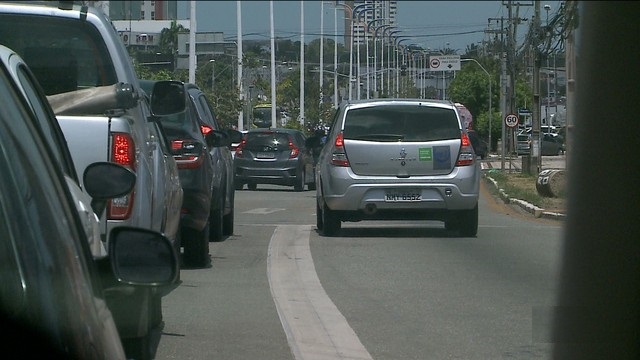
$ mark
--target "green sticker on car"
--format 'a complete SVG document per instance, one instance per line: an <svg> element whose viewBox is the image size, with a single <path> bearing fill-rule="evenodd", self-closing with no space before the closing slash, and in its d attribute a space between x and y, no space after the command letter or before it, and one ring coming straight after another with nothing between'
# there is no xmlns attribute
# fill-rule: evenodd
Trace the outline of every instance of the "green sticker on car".
<svg viewBox="0 0 640 360"><path fill-rule="evenodd" d="M419 161L432 161L433 159L432 152L432 148L419 148Z"/></svg>

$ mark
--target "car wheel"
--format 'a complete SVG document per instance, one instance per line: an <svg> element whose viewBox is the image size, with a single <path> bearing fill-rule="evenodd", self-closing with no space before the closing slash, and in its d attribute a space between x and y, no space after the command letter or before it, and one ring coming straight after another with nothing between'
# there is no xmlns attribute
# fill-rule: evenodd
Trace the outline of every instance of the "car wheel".
<svg viewBox="0 0 640 360"><path fill-rule="evenodd" d="M337 213L327 207L326 203L324 203L322 209L321 213L322 219L321 218L322 225L321 235L325 236L336 236L340 232L341 228L341 221L338 216Z"/></svg>
<svg viewBox="0 0 640 360"><path fill-rule="evenodd" d="M474 237L477 235L478 225L478 204L472 210L457 211L453 214L451 218L445 221L445 229L451 231L457 231L461 237Z"/></svg>
<svg viewBox="0 0 640 360"><path fill-rule="evenodd" d="M247 186L249 190L254 191L257 189L257 184L255 183L248 183Z"/></svg>
<svg viewBox="0 0 640 360"><path fill-rule="evenodd" d="M209 222L201 231L189 228L185 228L182 239L184 246L184 261L187 266L201 267L206 266L209 259Z"/></svg>
<svg viewBox="0 0 640 360"><path fill-rule="evenodd" d="M162 296L158 295L153 295L150 297L149 308L149 330L157 328L162 322L163 317L162 316Z"/></svg>
<svg viewBox="0 0 640 360"><path fill-rule="evenodd" d="M316 225L319 232L322 232L323 228L322 211L322 210L319 205L317 199L316 202Z"/></svg>
<svg viewBox="0 0 640 360"><path fill-rule="evenodd" d="M239 182L236 181L234 185L235 189L238 190L242 190L244 185L243 183Z"/></svg>
<svg viewBox="0 0 640 360"><path fill-rule="evenodd" d="M296 177L294 187L294 191L299 192L300 192L304 190L305 180L305 173L303 170L302 172L298 173Z"/></svg>
<svg viewBox="0 0 640 360"><path fill-rule="evenodd" d="M220 195L217 199L218 205L215 209L211 209L209 222L210 226L209 240L213 242L219 242L223 240L223 233L224 219L223 215L224 213L224 209L222 195Z"/></svg>
<svg viewBox="0 0 640 360"><path fill-rule="evenodd" d="M135 338L122 340L124 350L127 358L129 359L152 360L150 345L150 334L144 335L146 336Z"/></svg>
<svg viewBox="0 0 640 360"><path fill-rule="evenodd" d="M223 220L223 235L227 235L228 236L233 235L234 229L234 205L233 198L232 196L232 201L230 213L224 215Z"/></svg>

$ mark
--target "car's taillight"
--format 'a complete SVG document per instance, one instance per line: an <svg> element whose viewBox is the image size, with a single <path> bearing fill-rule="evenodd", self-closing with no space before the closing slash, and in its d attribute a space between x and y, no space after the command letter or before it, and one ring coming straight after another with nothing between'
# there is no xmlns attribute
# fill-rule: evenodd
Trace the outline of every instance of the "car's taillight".
<svg viewBox="0 0 640 360"><path fill-rule="evenodd" d="M202 134L205 135L206 135L212 131L212 128L206 125L201 125L200 128Z"/></svg>
<svg viewBox="0 0 640 360"><path fill-rule="evenodd" d="M473 165L476 157L470 140L468 136L465 132L461 132L461 145L459 155L456 162L456 166L466 166Z"/></svg>
<svg viewBox="0 0 640 360"><path fill-rule="evenodd" d="M235 150L235 157L238 158L243 158L243 149L246 143L246 139L242 139L240 143L237 146Z"/></svg>
<svg viewBox="0 0 640 360"><path fill-rule="evenodd" d="M191 140L172 140L171 145L172 153L177 165L178 169L194 169L200 167L203 162L203 149L201 143Z"/></svg>
<svg viewBox="0 0 640 360"><path fill-rule="evenodd" d="M335 166L345 167L349 167L350 165L348 158L344 149L344 141L343 134L341 131L337 136L334 143L334 149L332 155L331 164Z"/></svg>
<svg viewBox="0 0 640 360"><path fill-rule="evenodd" d="M134 170L135 170L135 145L133 140L129 134L123 133L113 133L112 140L111 161ZM112 199L108 201L107 210L107 219L112 220L121 220L126 219L130 216L133 206L133 199L134 191L122 197Z"/></svg>
<svg viewBox="0 0 640 360"><path fill-rule="evenodd" d="M289 157L290 159L297 158L299 154L299 148L293 144L292 140L290 139L289 138L289 143L288 145L291 152Z"/></svg>

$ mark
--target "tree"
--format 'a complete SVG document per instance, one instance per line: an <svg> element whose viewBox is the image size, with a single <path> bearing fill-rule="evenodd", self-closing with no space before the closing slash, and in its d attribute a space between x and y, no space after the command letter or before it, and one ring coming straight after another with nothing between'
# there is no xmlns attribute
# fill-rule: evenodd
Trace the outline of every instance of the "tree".
<svg viewBox="0 0 640 360"><path fill-rule="evenodd" d="M178 24L175 20L171 22L170 28L163 28L160 34L159 49L161 53L166 54L176 54L177 50L178 38L178 33L183 32L188 30L184 28L181 24Z"/></svg>

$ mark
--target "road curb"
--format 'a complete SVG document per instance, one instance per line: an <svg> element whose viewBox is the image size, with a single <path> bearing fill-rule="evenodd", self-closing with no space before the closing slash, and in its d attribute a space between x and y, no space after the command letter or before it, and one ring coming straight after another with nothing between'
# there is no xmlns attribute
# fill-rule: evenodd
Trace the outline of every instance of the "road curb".
<svg viewBox="0 0 640 360"><path fill-rule="evenodd" d="M494 179L483 170L482 175L484 179L488 180L489 183L493 185L498 192L500 198L507 204L514 204L520 207L526 211L530 213L537 218L544 218L558 220L562 220L566 218L566 214L562 213L553 212L547 211L523 200L510 197L504 190L505 189L500 188L496 180Z"/></svg>

